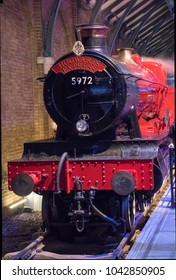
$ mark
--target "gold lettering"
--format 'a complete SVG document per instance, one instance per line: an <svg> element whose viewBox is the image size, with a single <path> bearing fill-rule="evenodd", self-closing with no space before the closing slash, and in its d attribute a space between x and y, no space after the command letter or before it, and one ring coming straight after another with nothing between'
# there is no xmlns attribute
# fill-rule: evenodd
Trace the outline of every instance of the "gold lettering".
<svg viewBox="0 0 176 280"><path fill-rule="evenodd" d="M106 67L106 65L100 61L94 58L89 57L85 56L80 56L82 57L73 56L75 57L70 57L61 61L56 65L53 67L53 71L57 73L61 72L61 73L65 74L68 72L79 69L84 69L93 72L99 71L103 71Z"/></svg>

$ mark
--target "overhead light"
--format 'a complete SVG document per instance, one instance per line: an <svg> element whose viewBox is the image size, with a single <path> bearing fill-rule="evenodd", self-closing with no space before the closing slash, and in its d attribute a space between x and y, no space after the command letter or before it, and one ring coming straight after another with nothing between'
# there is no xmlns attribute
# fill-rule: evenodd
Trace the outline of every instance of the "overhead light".
<svg viewBox="0 0 176 280"><path fill-rule="evenodd" d="M10 205L9 208L11 209L15 208L20 205L26 202L28 200L25 198L23 199L22 199Z"/></svg>

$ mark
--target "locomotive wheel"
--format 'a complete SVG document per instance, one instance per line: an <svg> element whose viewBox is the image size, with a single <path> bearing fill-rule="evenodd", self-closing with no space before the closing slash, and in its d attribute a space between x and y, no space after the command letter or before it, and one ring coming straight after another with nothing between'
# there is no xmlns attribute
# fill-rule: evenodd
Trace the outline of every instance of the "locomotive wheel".
<svg viewBox="0 0 176 280"><path fill-rule="evenodd" d="M73 238L72 233L72 228L70 225L69 227L67 222L65 226L62 222L62 218L66 216L65 215L64 211L65 211L64 207L61 207L64 205L59 205L57 200L57 204L55 207L53 204L53 192L44 192L43 196L42 205L42 216L43 226L43 230L48 229L46 230L50 230L51 234L57 239L60 239L64 241L72 241ZM61 222L62 224L62 225L60 224Z"/></svg>
<svg viewBox="0 0 176 280"><path fill-rule="evenodd" d="M163 182L163 175L161 170L158 164L157 163L155 164L154 162L154 189L151 191L150 192L151 196L152 195L158 191L161 187Z"/></svg>
<svg viewBox="0 0 176 280"><path fill-rule="evenodd" d="M43 193L42 206L42 214L43 228L48 230L49 228L50 230L51 222L53 219L51 203L52 194L49 192L45 192Z"/></svg>
<svg viewBox="0 0 176 280"><path fill-rule="evenodd" d="M121 217L125 220L126 230L127 232L131 231L133 226L134 226L135 220L135 197L134 192L126 196L121 196L120 199L120 207Z"/></svg>

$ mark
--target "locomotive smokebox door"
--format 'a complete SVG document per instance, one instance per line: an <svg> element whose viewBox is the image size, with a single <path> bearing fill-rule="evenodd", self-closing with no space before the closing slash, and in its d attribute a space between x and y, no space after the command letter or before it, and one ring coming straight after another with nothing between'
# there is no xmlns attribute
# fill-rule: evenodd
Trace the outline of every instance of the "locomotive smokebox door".
<svg viewBox="0 0 176 280"><path fill-rule="evenodd" d="M119 195L126 196L124 195L129 195L130 193L134 191L135 187L135 183L136 185L134 178L131 173L122 170L122 171L117 172L112 178L112 187L115 192Z"/></svg>
<svg viewBox="0 0 176 280"><path fill-rule="evenodd" d="M26 173L20 173L15 176L12 181L12 189L15 194L19 196L26 196L30 194L33 191L34 187L34 182L31 176Z"/></svg>

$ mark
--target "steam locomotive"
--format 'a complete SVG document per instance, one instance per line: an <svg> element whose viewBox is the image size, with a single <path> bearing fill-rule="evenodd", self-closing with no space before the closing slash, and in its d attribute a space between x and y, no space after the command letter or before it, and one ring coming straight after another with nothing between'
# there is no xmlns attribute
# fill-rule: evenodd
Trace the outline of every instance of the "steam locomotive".
<svg viewBox="0 0 176 280"><path fill-rule="evenodd" d="M124 47L118 49L117 55L108 55L107 38L110 28L100 25L82 25L77 28L78 38L73 47L73 51L59 58L53 65L44 79L44 102L49 115L57 125L56 137L49 139L24 143L24 152L21 159L8 162L8 182L9 190L20 196L27 196L33 191L42 196L42 207L43 231L48 229L61 239L72 241L80 237L90 240L102 240L109 235L116 235L119 230L126 232L131 230L135 222L135 210L143 211L146 204L150 202L154 194L159 190L168 171L168 144L173 141L174 105L174 92L173 87L167 85L167 73L160 63L148 61L144 62L138 54L132 54L132 49Z"/></svg>

